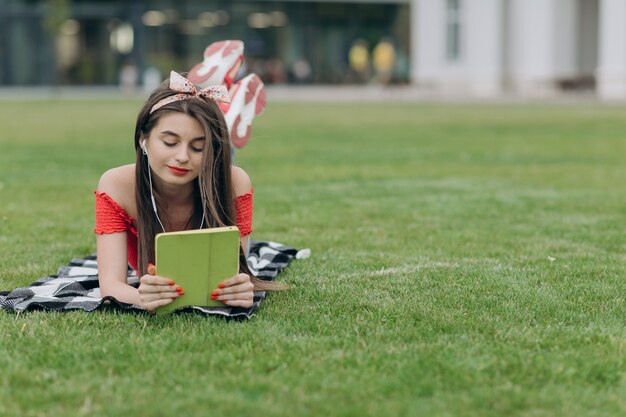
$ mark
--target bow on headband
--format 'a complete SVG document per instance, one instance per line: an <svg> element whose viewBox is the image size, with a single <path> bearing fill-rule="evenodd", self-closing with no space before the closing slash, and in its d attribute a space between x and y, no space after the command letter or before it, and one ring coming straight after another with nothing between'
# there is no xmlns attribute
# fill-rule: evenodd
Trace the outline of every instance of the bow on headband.
<svg viewBox="0 0 626 417"><path fill-rule="evenodd" d="M223 85L214 86L210 86L198 91L194 85L188 80L174 71L170 72L169 87L171 90L178 91L179 93L163 99L158 102L151 108L150 113L151 114L158 109L170 103L181 100L185 100L191 97L203 97L210 100L218 102L230 103L230 98L226 89Z"/></svg>

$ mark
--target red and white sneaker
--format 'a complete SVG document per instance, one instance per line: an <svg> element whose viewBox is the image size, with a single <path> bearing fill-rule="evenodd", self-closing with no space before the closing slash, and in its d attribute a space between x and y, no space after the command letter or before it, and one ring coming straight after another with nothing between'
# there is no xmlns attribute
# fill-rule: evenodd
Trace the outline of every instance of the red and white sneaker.
<svg viewBox="0 0 626 417"><path fill-rule="evenodd" d="M192 68L187 77L190 81L200 88L204 88L209 86L224 84L229 90L243 62L244 45L242 41L236 40L226 40L210 44L205 50L203 54L204 60Z"/></svg>
<svg viewBox="0 0 626 417"><path fill-rule="evenodd" d="M262 113L266 104L266 93L263 82L256 74L251 74L234 84L230 91L231 101L230 106L224 115L230 134L232 144L237 148L241 148L245 146L249 140L252 122L254 118Z"/></svg>

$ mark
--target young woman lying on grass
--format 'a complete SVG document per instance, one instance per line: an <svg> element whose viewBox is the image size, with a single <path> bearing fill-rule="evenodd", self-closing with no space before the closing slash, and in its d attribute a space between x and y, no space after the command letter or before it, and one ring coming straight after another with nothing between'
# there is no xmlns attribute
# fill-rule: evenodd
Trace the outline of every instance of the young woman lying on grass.
<svg viewBox="0 0 626 417"><path fill-rule="evenodd" d="M225 118L218 104L230 102L226 88L221 85L206 88L198 91L192 83L173 71L170 78L153 92L139 113L136 124L134 140L136 155L136 163L111 169L101 177L96 193L96 224L98 269L101 295L113 297L122 302L139 305L151 312L184 294L184 290L168 278L157 275L154 265L154 238L157 233L194 229L237 225L241 233L240 273L224 281L213 292L212 297L228 306L249 307L253 306L253 291L279 289L284 286L255 279L248 269L245 254L251 229L253 188L249 177L242 169L232 165L231 144ZM137 289L126 283L128 263L139 273L140 284ZM244 104L255 107L258 94L248 95Z"/></svg>

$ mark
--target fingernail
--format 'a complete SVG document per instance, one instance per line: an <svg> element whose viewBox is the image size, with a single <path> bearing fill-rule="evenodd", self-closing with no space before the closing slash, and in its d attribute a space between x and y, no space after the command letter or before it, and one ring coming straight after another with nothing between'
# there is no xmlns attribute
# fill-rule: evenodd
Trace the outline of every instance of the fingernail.
<svg viewBox="0 0 626 417"><path fill-rule="evenodd" d="M218 296L213 295L210 297L214 300L217 300Z"/></svg>
<svg viewBox="0 0 626 417"><path fill-rule="evenodd" d="M175 282L170 280L169 283L170 287L171 286L175 285Z"/></svg>
<svg viewBox="0 0 626 417"><path fill-rule="evenodd" d="M185 294L184 291L181 290L179 293L180 296L181 294L181 296Z"/></svg>
<svg viewBox="0 0 626 417"><path fill-rule="evenodd" d="M217 296L219 295L219 291L218 290L214 290L211 294L213 296Z"/></svg>
<svg viewBox="0 0 626 417"><path fill-rule="evenodd" d="M176 297L171 297L172 300L176 300L178 298Z"/></svg>
<svg viewBox="0 0 626 417"><path fill-rule="evenodd" d="M179 286L176 286L176 291L180 291L183 289Z"/></svg>
<svg viewBox="0 0 626 417"><path fill-rule="evenodd" d="M222 283L217 286L221 289L225 288L225 285Z"/></svg>
<svg viewBox="0 0 626 417"><path fill-rule="evenodd" d="M224 304L226 304L228 300L222 300L220 301Z"/></svg>

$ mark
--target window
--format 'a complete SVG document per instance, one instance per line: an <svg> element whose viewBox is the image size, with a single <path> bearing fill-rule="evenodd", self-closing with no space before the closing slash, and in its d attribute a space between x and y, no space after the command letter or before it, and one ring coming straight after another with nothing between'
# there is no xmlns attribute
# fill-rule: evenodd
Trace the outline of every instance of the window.
<svg viewBox="0 0 626 417"><path fill-rule="evenodd" d="M446 21L446 54L448 61L459 61L461 54L461 0L447 0Z"/></svg>

